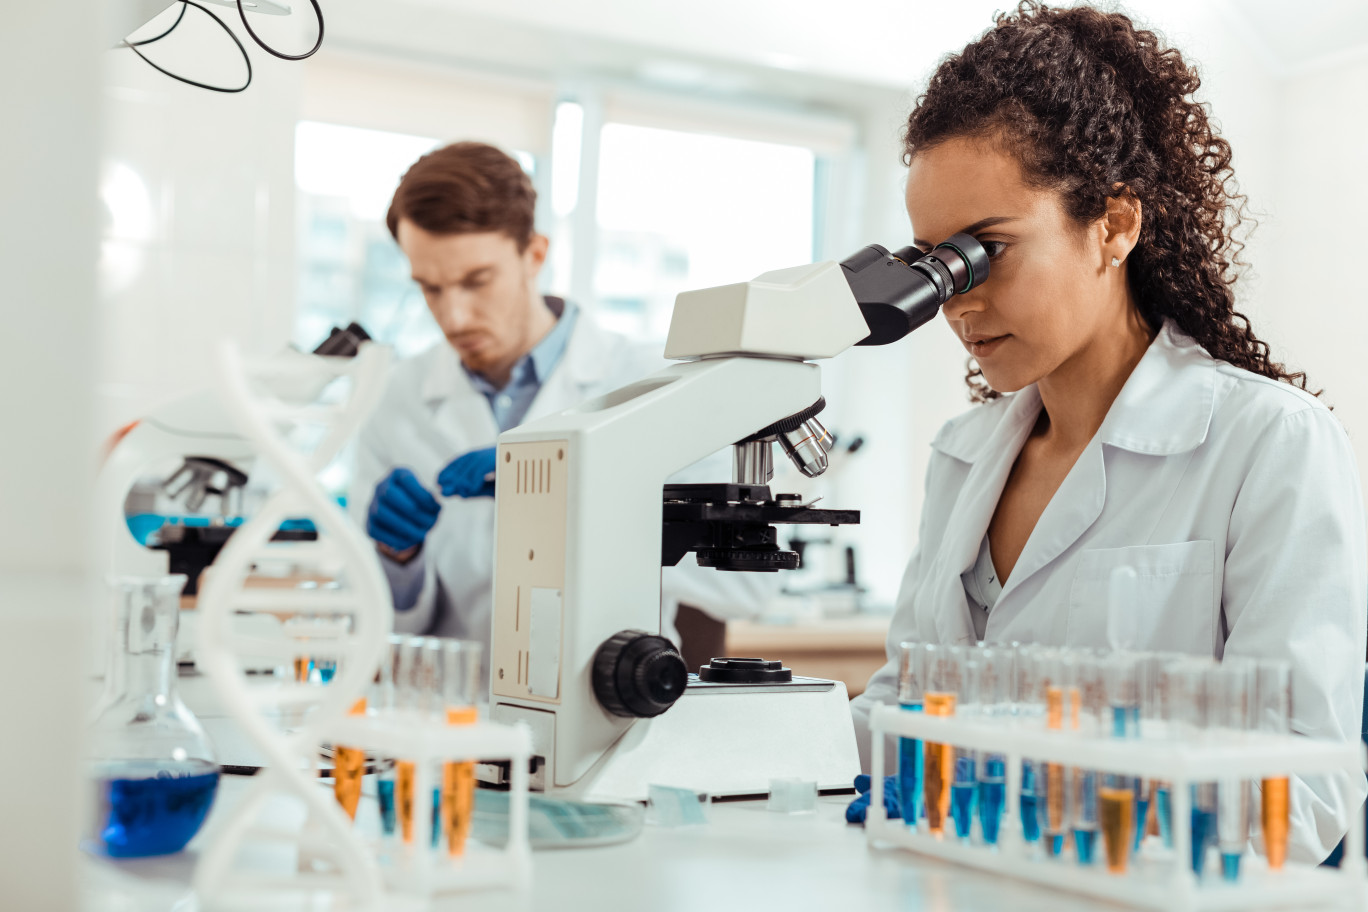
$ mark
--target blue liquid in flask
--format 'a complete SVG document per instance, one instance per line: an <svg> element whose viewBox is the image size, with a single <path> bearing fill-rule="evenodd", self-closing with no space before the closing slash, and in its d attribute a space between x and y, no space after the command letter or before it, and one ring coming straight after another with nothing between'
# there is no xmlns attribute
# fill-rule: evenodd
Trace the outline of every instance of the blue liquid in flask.
<svg viewBox="0 0 1368 912"><path fill-rule="evenodd" d="M111 858L132 858L165 855L181 851L200 829L213 803L220 778L218 766L206 761L169 762L144 760L117 762L97 769L98 805L96 839L97 847Z"/></svg>

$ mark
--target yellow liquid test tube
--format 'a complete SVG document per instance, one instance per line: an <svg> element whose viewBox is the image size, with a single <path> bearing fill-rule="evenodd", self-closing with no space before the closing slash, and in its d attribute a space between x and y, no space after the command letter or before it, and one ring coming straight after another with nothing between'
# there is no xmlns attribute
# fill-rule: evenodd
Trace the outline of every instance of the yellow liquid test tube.
<svg viewBox="0 0 1368 912"><path fill-rule="evenodd" d="M1289 781L1286 776L1262 779L1262 807L1261 814L1266 856L1269 869L1280 870L1286 861L1290 822L1289 817Z"/></svg>
<svg viewBox="0 0 1368 912"><path fill-rule="evenodd" d="M924 761L923 768L925 811L929 831L938 837L943 835L946 820L949 813L952 774L954 767L954 749L952 745L926 742L924 746ZM957 697L953 694L927 691L924 696L923 712L929 716L954 716Z"/></svg>
<svg viewBox="0 0 1368 912"><path fill-rule="evenodd" d="M360 801L365 762L365 753L362 749L339 746L335 750L334 765L334 791L336 799L350 818L354 819ZM367 702L364 697L356 701L348 713L351 715L365 715Z"/></svg>
<svg viewBox="0 0 1368 912"><path fill-rule="evenodd" d="M469 833L473 815L474 793L474 763L470 761L452 761L445 764L443 770L442 813L442 825L447 837L449 854L454 855L462 854ZM464 707L448 707L446 713L448 725L473 725L479 716L474 706Z"/></svg>
<svg viewBox="0 0 1368 912"><path fill-rule="evenodd" d="M1108 870L1114 874L1125 874L1134 839L1134 825L1133 814L1134 796L1131 789L1099 787L1099 818L1103 833Z"/></svg>

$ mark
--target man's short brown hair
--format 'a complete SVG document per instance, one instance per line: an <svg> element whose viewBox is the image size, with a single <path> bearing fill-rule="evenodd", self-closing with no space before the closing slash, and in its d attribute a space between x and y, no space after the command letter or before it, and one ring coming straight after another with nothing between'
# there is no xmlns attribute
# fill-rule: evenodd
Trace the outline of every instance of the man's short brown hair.
<svg viewBox="0 0 1368 912"><path fill-rule="evenodd" d="M511 237L523 251L533 238L536 193L529 178L516 160L497 148L487 144L467 141L455 143L435 150L419 158L403 176L391 202L386 219L389 231L396 239L399 221L406 218L425 231L436 234L501 232Z"/></svg>

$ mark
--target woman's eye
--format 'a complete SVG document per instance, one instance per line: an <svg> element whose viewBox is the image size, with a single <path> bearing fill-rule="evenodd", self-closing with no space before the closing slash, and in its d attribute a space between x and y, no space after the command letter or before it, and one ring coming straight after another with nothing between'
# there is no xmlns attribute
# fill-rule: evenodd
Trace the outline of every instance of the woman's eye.
<svg viewBox="0 0 1368 912"><path fill-rule="evenodd" d="M997 241L980 241L981 244L990 259L994 259L1002 253L1007 246L1005 242Z"/></svg>

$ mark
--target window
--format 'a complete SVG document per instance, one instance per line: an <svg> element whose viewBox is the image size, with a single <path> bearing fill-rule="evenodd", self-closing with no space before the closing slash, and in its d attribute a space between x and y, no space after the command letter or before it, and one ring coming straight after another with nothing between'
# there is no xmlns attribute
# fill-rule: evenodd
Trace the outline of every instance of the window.
<svg viewBox="0 0 1368 912"><path fill-rule="evenodd" d="M408 264L385 226L385 214L401 176L416 159L439 144L438 139L305 120L297 125L295 165L300 271L294 342L302 348L313 348L333 326L358 321L375 339L393 345L399 358L416 353L441 338L410 275ZM533 157L527 152L513 152L527 172L532 173Z"/></svg>
<svg viewBox="0 0 1368 912"><path fill-rule="evenodd" d="M664 340L674 301L677 292L744 280L766 270L811 262L813 253L815 155L809 148L621 123L606 123L600 136L597 213L599 233L593 287L600 318L613 328L641 338Z"/></svg>

